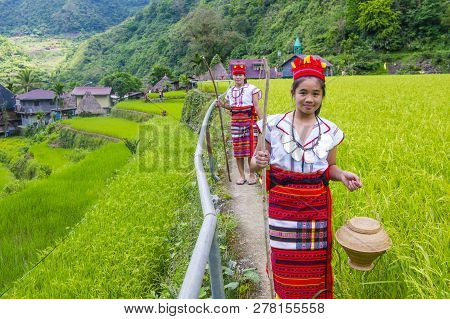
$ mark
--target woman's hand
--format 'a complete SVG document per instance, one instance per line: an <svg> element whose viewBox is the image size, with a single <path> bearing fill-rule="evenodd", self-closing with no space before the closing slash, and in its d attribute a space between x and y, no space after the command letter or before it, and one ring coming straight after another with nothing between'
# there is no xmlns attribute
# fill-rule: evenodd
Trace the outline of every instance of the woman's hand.
<svg viewBox="0 0 450 319"><path fill-rule="evenodd" d="M255 161L256 165L259 169L262 169L266 167L269 163L270 154L268 150L264 151L257 151L254 156Z"/></svg>
<svg viewBox="0 0 450 319"><path fill-rule="evenodd" d="M363 186L358 176L355 174L351 172L346 171L342 171L341 179L342 183L346 186L349 191L353 191L358 189L362 187Z"/></svg>
<svg viewBox="0 0 450 319"><path fill-rule="evenodd" d="M215 102L216 106L220 108L220 107L224 107L224 102L219 99L216 99Z"/></svg>

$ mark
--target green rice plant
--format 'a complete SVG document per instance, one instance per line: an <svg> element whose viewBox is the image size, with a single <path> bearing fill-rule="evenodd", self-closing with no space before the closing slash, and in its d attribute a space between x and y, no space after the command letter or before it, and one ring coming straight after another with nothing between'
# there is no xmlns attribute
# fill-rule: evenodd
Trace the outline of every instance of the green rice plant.
<svg viewBox="0 0 450 319"><path fill-rule="evenodd" d="M182 99L185 97L186 93L186 91L184 90L178 90L176 91L172 91L164 92L164 94L163 98L166 99ZM148 93L147 95L149 99L158 99L159 97L159 93Z"/></svg>
<svg viewBox="0 0 450 319"><path fill-rule="evenodd" d="M215 81L217 88L219 94L226 92L229 87L233 85L233 81L229 80L222 80L220 81ZM209 93L215 93L214 88L214 87L211 81L201 81L203 82L198 82L197 86L199 90Z"/></svg>
<svg viewBox="0 0 450 319"><path fill-rule="evenodd" d="M19 137L9 137L7 138L0 138L0 162L6 164L18 158L23 152L23 148L27 147L30 141L25 138Z"/></svg>
<svg viewBox="0 0 450 319"><path fill-rule="evenodd" d="M33 157L38 163L47 165L54 171L61 168L70 163L70 157L74 150L70 149L59 148L51 147L45 142L41 143L30 146L29 151L33 156Z"/></svg>
<svg viewBox="0 0 450 319"><path fill-rule="evenodd" d="M1 164L0 165L0 193L5 185L12 182L14 179L14 178L10 171L5 167Z"/></svg>
<svg viewBox="0 0 450 319"><path fill-rule="evenodd" d="M67 119L62 121L63 124L67 124L73 129L87 132L109 136L117 138L136 138L138 132L138 128L139 124L134 122L123 119L110 117L87 117L83 118L79 117L77 118Z"/></svg>
<svg viewBox="0 0 450 319"><path fill-rule="evenodd" d="M448 276L449 244L448 210L449 204L449 151L450 131L449 126L450 110L448 106L450 95L447 85L450 74L436 75L382 76L327 77L327 90L320 115L338 125L346 135L344 142L338 147L337 162L341 168L356 172L362 179L364 189L350 194L340 183L330 183L333 194L333 225L335 230L352 216L366 216L380 219L393 241L393 248L380 258L372 271L364 273L348 268L346 254L338 244L334 244L333 259L336 298L446 298L450 297ZM294 103L290 95L291 79L283 80L271 80L268 107L268 114L284 113L294 109Z"/></svg>
<svg viewBox="0 0 450 319"><path fill-rule="evenodd" d="M144 113L155 114L161 115L164 110L167 116L180 120L184 99L172 99L159 102L146 102L142 100L128 100L120 102L115 106L115 108L127 110L139 111Z"/></svg>
<svg viewBox="0 0 450 319"><path fill-rule="evenodd" d="M125 164L130 156L129 152L123 144L109 144L91 153L82 161L56 173L46 179L32 181L21 191L0 199L0 258L1 262L0 273L0 288L2 292L27 271L31 269L38 260L37 251L45 249L54 245L62 237L78 222L82 219L86 212L103 193L106 180Z"/></svg>

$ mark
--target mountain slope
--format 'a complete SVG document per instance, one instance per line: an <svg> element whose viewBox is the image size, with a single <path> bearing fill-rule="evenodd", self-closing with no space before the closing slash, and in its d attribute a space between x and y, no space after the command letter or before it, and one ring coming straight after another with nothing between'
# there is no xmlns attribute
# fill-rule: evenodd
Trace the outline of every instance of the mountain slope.
<svg viewBox="0 0 450 319"><path fill-rule="evenodd" d="M217 53L225 60L230 58L268 56L272 65L277 65L292 54L292 45L297 35L301 38L304 53L315 53L331 59L338 72L342 70L359 73L376 72L385 61L390 61L403 54L408 56L416 54L418 59L432 58L438 61L448 61L449 54L448 45L449 13L448 2L432 0L322 0L300 0L296 1L276 0L155 0L131 18L102 34L97 35L85 42L69 60L63 73L69 80L97 81L106 74L117 70L130 72L141 77L148 76L153 65L160 64L170 66L176 74L193 72L195 68L191 61L196 52L203 54L210 60ZM444 62L443 71L450 67Z"/></svg>
<svg viewBox="0 0 450 319"><path fill-rule="evenodd" d="M102 31L109 27L122 21L130 15L150 2L147 0L129 0L125 1L117 0L0 0L0 34L12 35L17 34L55 34L85 31L89 32L96 31Z"/></svg>

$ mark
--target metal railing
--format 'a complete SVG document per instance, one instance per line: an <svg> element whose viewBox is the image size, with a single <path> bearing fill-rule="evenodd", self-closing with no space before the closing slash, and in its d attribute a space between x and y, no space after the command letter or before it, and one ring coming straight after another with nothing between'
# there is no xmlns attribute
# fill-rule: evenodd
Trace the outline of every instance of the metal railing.
<svg viewBox="0 0 450 319"><path fill-rule="evenodd" d="M224 285L223 280L220 252L216 233L217 217L202 161L203 147L205 139L209 140L208 131L209 120L216 103L212 102L207 111L203 120L199 136L194 159L201 204L204 218L194 250L178 297L180 299L194 299L198 298L202 284L207 262L209 266L211 289L213 299L225 299ZM212 176L215 178L212 165L211 153L209 151L209 160Z"/></svg>

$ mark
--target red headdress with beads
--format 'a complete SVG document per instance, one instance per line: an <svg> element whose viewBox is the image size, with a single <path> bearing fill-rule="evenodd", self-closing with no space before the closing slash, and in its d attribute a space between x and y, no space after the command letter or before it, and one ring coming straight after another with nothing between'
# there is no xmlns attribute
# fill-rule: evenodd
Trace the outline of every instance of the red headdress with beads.
<svg viewBox="0 0 450 319"><path fill-rule="evenodd" d="M307 76L314 76L319 78L325 81L324 71L327 65L319 59L315 59L313 56L309 55L302 59L297 57L292 63L292 69L293 77L294 81L300 77Z"/></svg>
<svg viewBox="0 0 450 319"><path fill-rule="evenodd" d="M243 64L237 64L232 66L232 75L236 75L241 74L245 75L246 71L246 66Z"/></svg>

